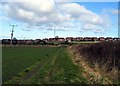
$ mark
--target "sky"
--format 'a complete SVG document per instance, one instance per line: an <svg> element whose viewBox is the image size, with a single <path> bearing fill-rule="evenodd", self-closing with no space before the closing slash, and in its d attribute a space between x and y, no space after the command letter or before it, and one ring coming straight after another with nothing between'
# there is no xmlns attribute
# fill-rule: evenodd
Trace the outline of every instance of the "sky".
<svg viewBox="0 0 120 86"><path fill-rule="evenodd" d="M55 32L55 36L62 37L118 37L118 2L77 2L70 0L72 1L66 2L60 1L58 2L54 0L32 0L21 2L16 2L12 1L14 2L6 2L5 1L0 3L0 23L0 28L2 28L2 31L0 31L0 39L6 38L10 38L12 27L9 25L17 25L14 29L14 35L12 35L18 39L36 39L40 38L41 39L46 38L50 38L54 37L54 30Z"/></svg>

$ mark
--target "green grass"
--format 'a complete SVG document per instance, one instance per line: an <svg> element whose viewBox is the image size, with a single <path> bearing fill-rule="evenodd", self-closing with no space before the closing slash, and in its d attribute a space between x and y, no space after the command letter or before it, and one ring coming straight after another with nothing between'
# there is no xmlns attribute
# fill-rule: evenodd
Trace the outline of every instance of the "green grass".
<svg viewBox="0 0 120 86"><path fill-rule="evenodd" d="M2 68L3 82L4 82L10 79L15 75L21 71L35 63L39 60L42 60L47 57L48 54L50 56L59 48L55 47L41 47L37 48L33 47L29 48L31 47L11 47L13 48L7 47L3 47L2 54Z"/></svg>
<svg viewBox="0 0 120 86"><path fill-rule="evenodd" d="M68 53L67 53L65 48L62 48L58 50L51 58L52 59L48 59L48 60L44 66L39 70L38 74L37 74L26 81L23 83L28 83L33 84L35 83L40 84L38 83L45 84L68 84L68 83L70 84L87 83L87 80L83 78L82 74L82 70L79 69L79 67L73 64L72 61L68 55Z"/></svg>
<svg viewBox="0 0 120 86"><path fill-rule="evenodd" d="M88 83L86 79L82 77L82 70L72 62L71 57L68 55L67 50L66 48L62 47L47 47L33 48L35 47L30 48L22 47L18 47L12 48L4 47L4 51L3 62L9 62L7 63L3 63L4 67L3 65L4 71L3 69L4 74L3 76L6 81L5 83L14 84L66 84L71 83L75 84L80 83ZM23 57L21 60L20 57ZM13 52L15 53L10 53ZM5 51L6 49L6 53ZM8 78L9 77L11 78Z"/></svg>

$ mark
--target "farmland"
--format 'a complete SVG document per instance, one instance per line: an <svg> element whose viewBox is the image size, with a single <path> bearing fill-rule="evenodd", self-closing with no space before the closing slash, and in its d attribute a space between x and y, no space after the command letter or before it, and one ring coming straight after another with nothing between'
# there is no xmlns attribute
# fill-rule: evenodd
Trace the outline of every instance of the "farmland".
<svg viewBox="0 0 120 86"><path fill-rule="evenodd" d="M50 56L59 48L48 48L44 47L43 49L43 47L39 48L35 48L23 47L16 47L12 48L8 47L3 47L3 59L2 57L3 61L3 81L5 81L9 79L14 75L21 71L30 66L39 60L47 58L46 57L46 55L50 55Z"/></svg>
<svg viewBox="0 0 120 86"><path fill-rule="evenodd" d="M86 79L83 78L82 73L81 75L82 70L78 69L80 68L74 64L68 55L67 52L66 48L56 47L11 47L13 48L7 47L3 47L3 83L5 83L12 84L10 83L17 84L34 84L34 83L38 84L51 83L55 84L60 83L87 83Z"/></svg>
<svg viewBox="0 0 120 86"><path fill-rule="evenodd" d="M120 79L119 75L120 73L120 65L119 67L120 61L119 57L120 53L119 51L120 49L120 43L118 42L101 42L99 43L82 43L74 44L66 46L14 46L10 48L9 46L3 46L3 50L2 54L3 54L2 60L3 64L3 71L2 69L3 75L3 83L6 84L118 84L120 83L119 79Z"/></svg>

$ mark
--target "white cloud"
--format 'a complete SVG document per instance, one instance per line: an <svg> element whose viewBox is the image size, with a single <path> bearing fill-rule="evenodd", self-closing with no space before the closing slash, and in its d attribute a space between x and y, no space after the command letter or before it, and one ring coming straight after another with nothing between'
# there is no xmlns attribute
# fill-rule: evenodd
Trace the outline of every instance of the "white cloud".
<svg viewBox="0 0 120 86"><path fill-rule="evenodd" d="M116 9L108 8L110 9L103 9L104 14L105 13L108 13L116 15L120 14L120 10Z"/></svg>
<svg viewBox="0 0 120 86"><path fill-rule="evenodd" d="M89 24L84 24L81 28L85 30L93 30L97 28L97 25Z"/></svg>
<svg viewBox="0 0 120 86"><path fill-rule="evenodd" d="M93 31L96 33L100 33L104 32L100 29L97 29Z"/></svg>
<svg viewBox="0 0 120 86"><path fill-rule="evenodd" d="M109 22L108 18L105 17L97 14L89 10L83 6L76 3L54 3L54 1L52 0L30 0L32 1L20 2L16 2L4 3L3 6L3 10L7 16L8 17L14 20L18 21L22 23L25 23L27 26L28 27L43 29L47 29L52 30L53 28L53 27L57 30L65 30L63 31L74 29L76 30L76 28L87 30L88 29L90 30L97 29L97 27L102 27L107 28L109 26Z"/></svg>
<svg viewBox="0 0 120 86"><path fill-rule="evenodd" d="M62 4L59 8L61 9L63 13L68 13L71 17L71 18L75 20L79 20L84 23L89 23L95 25L93 24L98 25L105 27L109 26L107 24L109 23L108 18L107 20L104 16L96 15L98 14L91 12L93 11L88 10L83 6L80 5L76 3L65 3L67 4Z"/></svg>
<svg viewBox="0 0 120 86"><path fill-rule="evenodd" d="M29 29L24 28L26 29L22 28L20 28L24 31L32 31Z"/></svg>

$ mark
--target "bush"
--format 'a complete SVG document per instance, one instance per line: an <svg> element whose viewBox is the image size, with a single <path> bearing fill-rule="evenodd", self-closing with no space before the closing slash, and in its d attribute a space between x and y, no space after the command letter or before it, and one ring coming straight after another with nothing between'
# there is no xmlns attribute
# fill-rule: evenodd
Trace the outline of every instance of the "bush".
<svg viewBox="0 0 120 86"><path fill-rule="evenodd" d="M81 55L88 60L89 64L93 65L94 67L96 63L98 64L100 69L105 72L107 73L111 73L112 69L114 68L118 69L119 72L120 70L120 64L119 66L120 62L120 42L100 42L102 43L90 44L83 44L76 46L77 52L81 54L79 55Z"/></svg>

